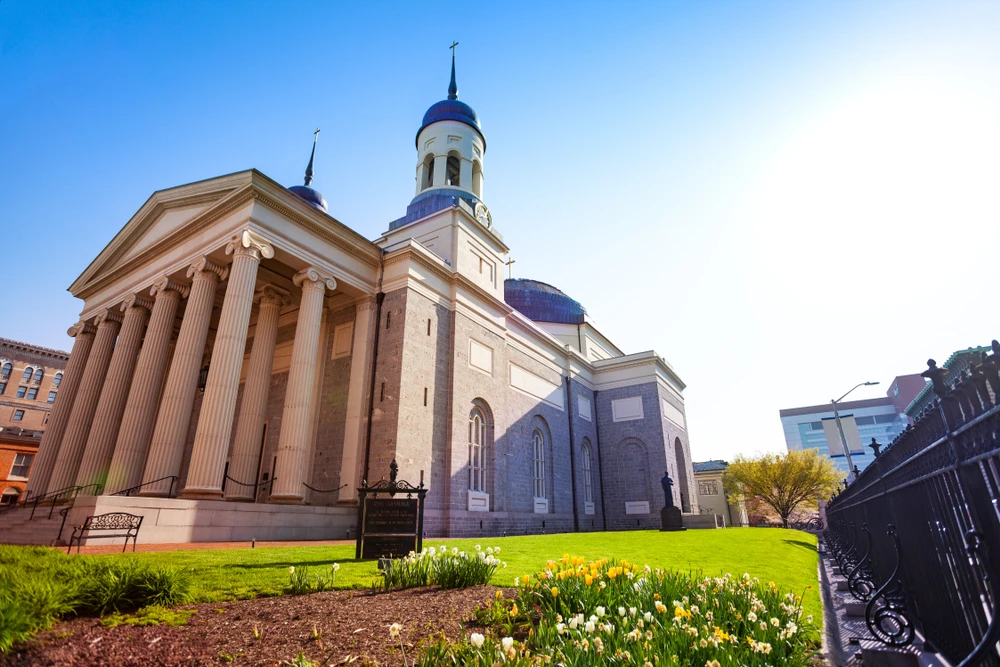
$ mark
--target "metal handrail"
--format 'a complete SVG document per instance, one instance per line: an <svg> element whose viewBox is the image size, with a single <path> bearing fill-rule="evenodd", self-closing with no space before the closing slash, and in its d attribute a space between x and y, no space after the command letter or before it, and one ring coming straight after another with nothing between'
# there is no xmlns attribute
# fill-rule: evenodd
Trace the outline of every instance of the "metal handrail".
<svg viewBox="0 0 1000 667"><path fill-rule="evenodd" d="M173 496L173 491L174 485L178 479L177 476L166 476L161 478L140 484L114 493L109 495L128 497L135 495L140 490L144 487L158 483L168 479L171 480L167 496L168 498Z"/></svg>

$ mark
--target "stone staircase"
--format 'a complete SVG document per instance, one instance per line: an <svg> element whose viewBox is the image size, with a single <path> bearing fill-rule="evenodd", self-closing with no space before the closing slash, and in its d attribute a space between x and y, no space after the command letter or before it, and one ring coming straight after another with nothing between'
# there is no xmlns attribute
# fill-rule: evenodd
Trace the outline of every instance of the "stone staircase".
<svg viewBox="0 0 1000 667"><path fill-rule="evenodd" d="M31 520L31 507L7 511L0 515L0 543L9 544L56 546L66 545L73 528L68 525L63 528L61 538L59 533L63 523L63 517L59 512L68 505L57 505L50 519L49 514L50 507L46 506L37 508Z"/></svg>

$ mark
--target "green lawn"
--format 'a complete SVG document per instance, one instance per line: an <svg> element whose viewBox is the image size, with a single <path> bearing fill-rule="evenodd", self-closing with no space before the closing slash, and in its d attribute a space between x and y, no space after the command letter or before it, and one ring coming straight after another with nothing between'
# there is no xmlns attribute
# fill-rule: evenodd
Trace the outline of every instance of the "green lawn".
<svg viewBox="0 0 1000 667"><path fill-rule="evenodd" d="M656 531L615 532L450 540L427 540L424 547L445 545L469 551L477 545L502 547L500 556L508 568L499 570L493 581L497 585L512 586L515 576L540 572L547 560L557 560L565 553L590 559L605 557L685 572L702 571L707 577L730 573L737 576L747 572L765 582L774 581L781 589L805 596L804 609L819 619L821 608L817 585L816 538L810 534L792 530L760 528L737 528L663 533ZM369 587L377 571L374 561L357 562L353 560L354 545L306 547L264 547L253 549L226 549L211 551L181 551L138 554L134 557L189 570L195 601L213 601L281 594L289 582L288 567L308 567L311 574L326 574L335 561L341 564L336 583L336 588ZM91 558L119 558L114 555Z"/></svg>

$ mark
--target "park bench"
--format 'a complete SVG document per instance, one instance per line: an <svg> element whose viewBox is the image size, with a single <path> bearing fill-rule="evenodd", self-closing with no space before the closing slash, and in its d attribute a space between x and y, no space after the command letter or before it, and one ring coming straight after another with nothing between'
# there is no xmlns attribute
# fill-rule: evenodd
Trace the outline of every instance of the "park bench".
<svg viewBox="0 0 1000 667"><path fill-rule="evenodd" d="M81 542L84 537L118 538L124 537L123 553L125 551L130 538L133 542L133 552L135 551L137 535L143 520L142 516L125 513L107 513L107 514L87 516L82 525L76 526L70 539L67 553L71 552L74 541L76 542L79 554Z"/></svg>

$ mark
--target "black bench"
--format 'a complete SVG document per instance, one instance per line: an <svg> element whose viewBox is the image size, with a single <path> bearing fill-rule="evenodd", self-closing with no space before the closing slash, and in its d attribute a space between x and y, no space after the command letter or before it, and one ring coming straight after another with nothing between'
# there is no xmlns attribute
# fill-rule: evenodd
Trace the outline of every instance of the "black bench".
<svg viewBox="0 0 1000 667"><path fill-rule="evenodd" d="M82 525L76 526L70 539L67 553L71 552L74 540L80 553L81 540L85 537L95 536L105 538L117 538L124 537L123 553L127 548L128 540L133 539L133 552L135 552L137 535L143 520L142 516L125 513L107 513L107 514L88 516Z"/></svg>

